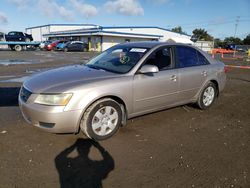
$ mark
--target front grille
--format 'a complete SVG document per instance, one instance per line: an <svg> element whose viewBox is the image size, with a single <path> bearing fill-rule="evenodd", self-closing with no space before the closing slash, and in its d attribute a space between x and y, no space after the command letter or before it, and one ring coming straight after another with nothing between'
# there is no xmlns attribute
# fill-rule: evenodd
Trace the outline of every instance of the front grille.
<svg viewBox="0 0 250 188"><path fill-rule="evenodd" d="M25 88L23 86L20 93L20 95L21 99L25 102L27 102L27 101L31 95L33 93L31 92Z"/></svg>

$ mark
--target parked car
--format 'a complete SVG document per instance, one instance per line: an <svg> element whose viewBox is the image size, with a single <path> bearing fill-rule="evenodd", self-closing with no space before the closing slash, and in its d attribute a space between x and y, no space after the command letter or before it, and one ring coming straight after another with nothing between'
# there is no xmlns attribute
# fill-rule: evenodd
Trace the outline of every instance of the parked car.
<svg viewBox="0 0 250 188"><path fill-rule="evenodd" d="M84 51L84 52L88 51L88 43L85 43L81 41L71 41L67 43L66 43L63 48L63 49L65 52L70 51Z"/></svg>
<svg viewBox="0 0 250 188"><path fill-rule="evenodd" d="M56 46L60 43L64 41L65 40L55 40L57 41L52 41L52 42L45 45L44 49L49 50L47 51L56 50Z"/></svg>
<svg viewBox="0 0 250 188"><path fill-rule="evenodd" d="M69 43L67 42L69 41L62 41L58 43L56 47L56 50L60 50L58 51L64 50L65 44Z"/></svg>
<svg viewBox="0 0 250 188"><path fill-rule="evenodd" d="M40 49L43 50L45 49L45 46L53 42L49 40L46 41L42 41L39 46Z"/></svg>
<svg viewBox="0 0 250 188"><path fill-rule="evenodd" d="M111 137L121 126L126 124L127 119L168 108L189 103L196 103L200 109L206 109L210 107L223 89L226 81L226 70L224 64L212 58L207 54L201 50L192 46L182 44L178 44L154 42L139 42L137 43L126 43L117 45L107 50L91 60L86 65L70 66L56 69L35 75L30 79L24 82L19 95L19 102L20 108L24 117L27 121L35 126L50 132L59 133L77 133L80 129L90 138L97 140L102 140Z"/></svg>
<svg viewBox="0 0 250 188"><path fill-rule="evenodd" d="M239 52L247 53L248 51L248 50L247 46L236 46L236 51Z"/></svg>
<svg viewBox="0 0 250 188"><path fill-rule="evenodd" d="M25 33L17 31L13 31L9 32L6 36L5 34L5 40L8 41L23 41L28 42L33 41L33 39L32 35Z"/></svg>
<svg viewBox="0 0 250 188"><path fill-rule="evenodd" d="M4 33L0 32L0 41L4 41Z"/></svg>

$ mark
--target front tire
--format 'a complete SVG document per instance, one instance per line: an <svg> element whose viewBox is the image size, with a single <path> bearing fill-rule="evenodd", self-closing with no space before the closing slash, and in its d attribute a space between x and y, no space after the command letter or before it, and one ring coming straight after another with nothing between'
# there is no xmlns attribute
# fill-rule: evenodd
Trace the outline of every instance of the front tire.
<svg viewBox="0 0 250 188"><path fill-rule="evenodd" d="M202 91L197 102L198 107L201 109L206 109L210 107L214 102L216 98L217 94L217 92L218 92L216 87L214 83L211 82L210 81Z"/></svg>
<svg viewBox="0 0 250 188"><path fill-rule="evenodd" d="M109 138L115 134L118 130L121 125L122 117L122 112L120 104L110 98L105 98L100 100L99 100L92 104L85 112L81 121L80 127L83 132L90 138L98 141L99 140L103 140Z"/></svg>

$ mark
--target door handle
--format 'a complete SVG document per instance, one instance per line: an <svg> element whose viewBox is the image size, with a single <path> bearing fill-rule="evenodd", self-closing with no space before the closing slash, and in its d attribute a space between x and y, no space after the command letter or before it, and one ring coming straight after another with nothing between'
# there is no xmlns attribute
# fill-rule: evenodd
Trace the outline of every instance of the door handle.
<svg viewBox="0 0 250 188"><path fill-rule="evenodd" d="M207 71L202 71L202 73L200 73L204 76L207 76Z"/></svg>
<svg viewBox="0 0 250 188"><path fill-rule="evenodd" d="M171 77L171 81L172 81L176 82L177 80L177 76L176 75L172 75Z"/></svg>

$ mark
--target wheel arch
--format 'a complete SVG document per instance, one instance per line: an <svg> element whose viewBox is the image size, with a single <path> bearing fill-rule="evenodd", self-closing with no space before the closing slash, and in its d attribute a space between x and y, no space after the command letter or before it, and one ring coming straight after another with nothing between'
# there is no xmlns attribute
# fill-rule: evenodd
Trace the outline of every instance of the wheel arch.
<svg viewBox="0 0 250 188"><path fill-rule="evenodd" d="M216 90L217 93L216 94L216 97L220 96L219 95L219 85L217 80L213 79L209 81L212 82L216 87L217 92Z"/></svg>
<svg viewBox="0 0 250 188"><path fill-rule="evenodd" d="M90 102L83 111L80 117L80 118L77 129L76 133L79 133L80 132L80 128L81 120L83 117L86 111L91 105L100 100L107 98L109 98L115 101L120 104L122 112L122 123L121 127L122 126L126 125L127 119L127 108L125 103L124 100L117 96L113 95L104 95L106 96L102 96Z"/></svg>

